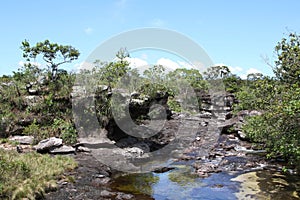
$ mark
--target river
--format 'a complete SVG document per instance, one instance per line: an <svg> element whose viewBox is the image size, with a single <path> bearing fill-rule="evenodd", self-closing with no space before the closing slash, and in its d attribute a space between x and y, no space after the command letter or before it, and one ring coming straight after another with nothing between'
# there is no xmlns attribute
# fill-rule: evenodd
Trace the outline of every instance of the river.
<svg viewBox="0 0 300 200"><path fill-rule="evenodd" d="M203 199L208 200L216 200L251 199L282 199L289 200L300 199L300 177L295 175L284 174L275 171L258 169L257 170L236 172L223 172L211 174L209 177L203 178L199 178L197 175L193 174L192 168L186 165L174 165L174 169L164 173L153 173L131 174L116 176L112 182L111 187L120 191L137 195L149 194L149 198L141 195L140 199L173 200Z"/></svg>

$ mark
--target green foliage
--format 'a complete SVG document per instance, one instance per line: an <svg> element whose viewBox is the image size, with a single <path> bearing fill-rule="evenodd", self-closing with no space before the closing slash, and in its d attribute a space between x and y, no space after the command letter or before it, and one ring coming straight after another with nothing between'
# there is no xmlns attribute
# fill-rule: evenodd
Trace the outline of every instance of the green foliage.
<svg viewBox="0 0 300 200"><path fill-rule="evenodd" d="M64 143L69 144L75 144L77 141L77 135L76 131L73 126L68 126L68 128L63 129L63 131L60 137L63 139Z"/></svg>
<svg viewBox="0 0 300 200"><path fill-rule="evenodd" d="M71 157L58 156L52 157L48 155L43 155L35 153L19 154L17 152L7 151L0 149L0 198L3 199L35 199L39 196L43 196L46 191L56 187L56 180L60 174L67 170L71 170L75 168L77 164L75 162Z"/></svg>
<svg viewBox="0 0 300 200"><path fill-rule="evenodd" d="M259 80L263 80L264 79L264 75L260 73L251 73L247 75L247 82L253 82Z"/></svg>
<svg viewBox="0 0 300 200"><path fill-rule="evenodd" d="M222 79L230 75L231 73L228 67L227 66L219 65L218 66L214 66L210 67L204 72L204 76L206 80L213 80Z"/></svg>
<svg viewBox="0 0 300 200"><path fill-rule="evenodd" d="M45 62L46 62L48 66L48 70L52 80L56 80L57 76L58 68L62 64L71 62L74 60L78 59L78 58L80 54L78 50L73 47L69 45L60 45L56 43L50 43L49 39L42 42L38 42L35 46L31 46L29 42L25 39L22 43L21 49L23 50L23 57L27 59L27 61L30 61L30 59L35 59L40 55Z"/></svg>
<svg viewBox="0 0 300 200"><path fill-rule="evenodd" d="M152 99L157 97L163 94L173 95L175 93L174 92L170 86L170 85L166 78L165 68L161 65L154 65L148 69L143 72L143 77L142 84L139 86L138 91L143 94L148 96Z"/></svg>
<svg viewBox="0 0 300 200"><path fill-rule="evenodd" d="M18 109L23 110L24 106L24 104L19 88L14 82L12 77L8 76L2 76L4 77L0 77L1 82L0 83L0 133L0 137L7 137L7 130L9 130L11 126L12 127L15 122L17 118L17 113L12 111L17 111Z"/></svg>
<svg viewBox="0 0 300 200"><path fill-rule="evenodd" d="M75 74L74 74L58 68L65 63L71 62L79 57L79 51L70 46L54 44L47 41L37 43L35 46L31 46L26 40L22 44L23 56L28 60L17 72L13 72L13 76L6 76L0 77L1 82L0 91L0 116L1 120L0 133L1 138L9 136L10 132L20 120L36 118L30 125L24 125L25 127L23 134L34 136L36 142L51 136L61 136L67 144L76 142L77 134L71 119L72 109L71 94L75 79ZM41 67L29 61L33 58L33 61L40 56L46 63L48 68ZM59 128L51 125L57 118L62 120Z"/></svg>
<svg viewBox="0 0 300 200"><path fill-rule="evenodd" d="M25 128L23 131L23 134L27 135L34 136L35 140L35 144L36 143L41 140L44 139L45 139L50 135L46 134L46 133L43 129L42 130L40 126L37 122L35 118L33 122L33 123L26 127Z"/></svg>
<svg viewBox="0 0 300 200"><path fill-rule="evenodd" d="M282 93L285 89L283 85L280 85L280 83L272 78L266 77L262 78L264 79L258 79L253 81L251 80L247 80L246 84L236 93L236 97L239 99L240 103L236 105L235 109L238 110L268 110L270 106L280 99L282 95Z"/></svg>
<svg viewBox="0 0 300 200"><path fill-rule="evenodd" d="M242 106L258 108L262 108L264 110L264 114L260 116L251 117L247 119L247 123L243 126L243 130L246 134L248 138L255 142L263 144L263 145L268 152L268 157L282 157L288 161L292 166L299 166L300 162L300 132L299 134L300 126L300 90L298 87L284 88L281 86L277 86L278 90L281 90L280 95L270 94L265 93L266 97L260 99L263 100L272 101L272 104L261 102L261 106L254 101L248 105L244 103L241 103Z"/></svg>
<svg viewBox="0 0 300 200"><path fill-rule="evenodd" d="M143 72L143 74L145 77L145 78L154 83L155 82L157 82L162 83L165 79L166 75L165 71L165 67L161 65L155 65L151 67Z"/></svg>
<svg viewBox="0 0 300 200"><path fill-rule="evenodd" d="M138 89L139 92L146 96L150 97L150 99L165 95L166 94L172 94L173 92L172 90L165 85L161 83L149 82L146 80L145 80L143 85Z"/></svg>
<svg viewBox="0 0 300 200"><path fill-rule="evenodd" d="M267 107L265 113L261 116L252 117L248 119L246 124L243 128L243 130L252 141L256 142L263 143L265 147L269 153L269 157L275 157L280 156L285 158L291 164L295 165L299 164L300 158L300 132L299 134L300 126L300 102L299 100L300 96L300 92L299 88L295 88L289 89L286 88L286 92L282 94L281 98L272 103L271 106Z"/></svg>
<svg viewBox="0 0 300 200"><path fill-rule="evenodd" d="M269 153L269 157L275 157L279 156L284 158L290 162L290 164L297 166L300 161L300 133L299 135L300 125L299 121L300 117L300 100L299 102L300 92L299 88L298 91L287 94L289 96L293 93L298 99L291 98L286 96L282 98L288 98L279 103L271 105L270 111L265 113L261 116L257 116L248 118L246 125L242 128L249 138L255 142L263 143L265 147Z"/></svg>
<svg viewBox="0 0 300 200"><path fill-rule="evenodd" d="M0 91L0 101L1 107L2 112L7 111L9 111L14 108L21 109L25 108L24 107L24 103L22 97L23 92L21 89L20 85L16 82L14 80L11 76L10 78L5 78L5 81L1 82Z"/></svg>
<svg viewBox="0 0 300 200"><path fill-rule="evenodd" d="M231 73L228 67L226 66L220 65L222 66L214 66L207 68L205 72L203 73L204 75L205 80L208 82L208 89L210 93L216 93L223 92L226 90L225 85L225 80L227 80L227 85L235 85L230 82L230 78L236 80L233 78L235 78ZM233 87L234 90L237 87Z"/></svg>
<svg viewBox="0 0 300 200"><path fill-rule="evenodd" d="M290 84L298 84L299 87L300 79L300 67L299 69L300 61L300 36L295 33L290 33L288 38L284 38L279 42L275 48L278 58L275 62L276 66L274 69L274 72L277 78L283 82Z"/></svg>
<svg viewBox="0 0 300 200"><path fill-rule="evenodd" d="M226 76L223 81L225 88L226 91L231 93L235 93L239 91L240 91L241 87L241 86L243 83L243 82L240 77L236 76L238 75L231 74L227 76Z"/></svg>
<svg viewBox="0 0 300 200"><path fill-rule="evenodd" d="M53 129L57 129L60 134L60 138L64 140L62 141L67 144L75 144L77 141L77 133L73 123L72 122L61 119L54 119L54 121L52 127Z"/></svg>
<svg viewBox="0 0 300 200"><path fill-rule="evenodd" d="M170 109L175 112L180 112L182 111L180 103L173 98L175 97L170 97L169 96L168 101L167 103Z"/></svg>
<svg viewBox="0 0 300 200"><path fill-rule="evenodd" d="M199 70L195 69L190 69L180 68L170 72L167 75L168 81L171 82L177 82L181 80L184 80L188 82L193 89L198 90L207 90L208 88L207 82L205 81L204 80Z"/></svg>
<svg viewBox="0 0 300 200"><path fill-rule="evenodd" d="M126 58L130 56L126 50L127 49L121 49L117 54L117 60L112 62L103 62L99 61L99 60L95 61L95 67L92 71L92 76L88 76L91 77L93 81L99 81L98 83L96 82L95 85L98 85L105 84L111 87L115 87L118 82L130 69L129 64L126 60Z"/></svg>
<svg viewBox="0 0 300 200"><path fill-rule="evenodd" d="M293 166L300 170L300 113L300 81L299 77L300 71L298 66L300 59L300 38L295 34L289 34L289 40L284 38L276 47L275 49L278 55L278 59L276 62L276 67L274 70L277 79L272 79L259 74L249 75L247 81L247 85L242 88L237 94L237 96L241 102L241 103L237 105L236 110L249 109L254 109L263 110L264 114L260 116L251 117L247 119L247 123L243 126L243 130L252 141L262 144L268 152L268 157L270 158L279 156L285 159Z"/></svg>

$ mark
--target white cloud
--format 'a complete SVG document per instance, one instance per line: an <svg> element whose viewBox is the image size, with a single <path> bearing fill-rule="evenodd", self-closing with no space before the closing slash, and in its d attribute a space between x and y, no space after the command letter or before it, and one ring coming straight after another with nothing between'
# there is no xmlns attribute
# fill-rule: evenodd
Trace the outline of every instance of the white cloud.
<svg viewBox="0 0 300 200"><path fill-rule="evenodd" d="M246 72L246 74L242 74L240 77L243 79L247 79L247 75L254 73L263 73L259 70L254 68L249 68Z"/></svg>
<svg viewBox="0 0 300 200"><path fill-rule="evenodd" d="M161 59L157 60L156 64L158 65L162 65L167 68L166 71L171 71L181 67L178 62L175 62L169 59L165 58L159 58Z"/></svg>
<svg viewBox="0 0 300 200"><path fill-rule="evenodd" d="M231 73L235 74L243 71L243 68L237 66L237 67L228 66L228 67L231 72Z"/></svg>
<svg viewBox="0 0 300 200"><path fill-rule="evenodd" d="M144 54L141 55L141 59L146 60L148 59L148 55L144 53Z"/></svg>
<svg viewBox="0 0 300 200"><path fill-rule="evenodd" d="M148 62L142 59L138 58L129 58L131 57L125 59L130 63L130 67L134 68L145 67L143 66L148 66Z"/></svg>
<svg viewBox="0 0 300 200"><path fill-rule="evenodd" d="M84 32L88 35L92 34L93 30L93 29L89 27L85 29L84 28Z"/></svg>
<svg viewBox="0 0 300 200"><path fill-rule="evenodd" d="M190 69L194 68L197 69L197 65L193 65L189 63L182 61L178 61L178 63L180 66L180 68L185 68Z"/></svg>

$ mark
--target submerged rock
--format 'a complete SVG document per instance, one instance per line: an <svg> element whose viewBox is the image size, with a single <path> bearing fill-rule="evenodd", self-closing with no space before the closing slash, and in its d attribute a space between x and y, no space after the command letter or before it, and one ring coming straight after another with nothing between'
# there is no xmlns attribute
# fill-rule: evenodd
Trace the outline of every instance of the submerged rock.
<svg viewBox="0 0 300 200"><path fill-rule="evenodd" d="M157 168L152 171L155 173L164 173L172 170L176 168L174 167L160 167L162 168Z"/></svg>

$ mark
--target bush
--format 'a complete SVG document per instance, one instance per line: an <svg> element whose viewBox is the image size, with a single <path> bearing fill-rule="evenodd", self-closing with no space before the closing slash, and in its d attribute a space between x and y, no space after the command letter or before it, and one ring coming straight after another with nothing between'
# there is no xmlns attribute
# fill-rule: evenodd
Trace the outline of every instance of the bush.
<svg viewBox="0 0 300 200"><path fill-rule="evenodd" d="M59 133L61 139L63 139L63 142L67 144L75 144L77 141L77 133L74 124L70 121L62 119L54 119L54 121L52 125L52 128L54 131Z"/></svg>
<svg viewBox="0 0 300 200"><path fill-rule="evenodd" d="M180 112L182 111L180 103L173 98L174 97L170 97L169 96L168 101L167 103L170 109L175 112Z"/></svg>
<svg viewBox="0 0 300 200"><path fill-rule="evenodd" d="M262 143L268 152L269 152L268 157L276 157L280 156L287 160L289 164L300 167L300 159L300 99L300 88L291 88L286 88L285 92L282 94L280 99L277 99L276 103L272 104L268 109L263 115L259 116L252 117L247 119L247 123L243 126L243 130L252 141Z"/></svg>

